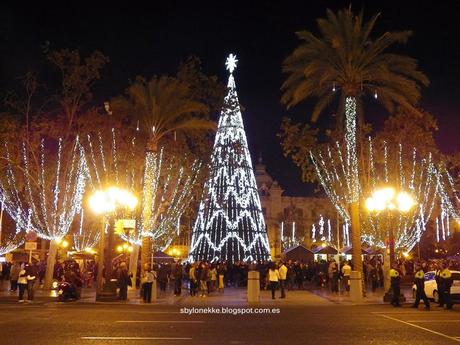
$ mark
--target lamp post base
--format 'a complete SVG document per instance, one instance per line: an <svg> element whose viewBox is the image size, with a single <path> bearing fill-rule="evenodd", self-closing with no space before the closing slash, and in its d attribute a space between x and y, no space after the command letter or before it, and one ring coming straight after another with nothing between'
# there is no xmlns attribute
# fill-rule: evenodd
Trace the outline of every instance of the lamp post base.
<svg viewBox="0 0 460 345"><path fill-rule="evenodd" d="M97 292L96 295L96 301L101 302L111 302L116 301L118 300L117 287L117 279L113 279L104 285L102 290Z"/></svg>

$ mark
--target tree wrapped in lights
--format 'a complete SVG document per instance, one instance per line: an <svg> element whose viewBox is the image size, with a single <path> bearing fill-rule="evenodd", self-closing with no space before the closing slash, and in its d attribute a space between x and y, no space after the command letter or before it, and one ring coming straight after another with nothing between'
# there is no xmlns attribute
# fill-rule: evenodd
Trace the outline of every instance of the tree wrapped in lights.
<svg viewBox="0 0 460 345"><path fill-rule="evenodd" d="M220 117L211 158L210 175L204 186L204 190L193 231L190 255L190 259L195 261L202 260L211 261L226 260L231 261L266 260L270 259L270 251L267 234L251 160L249 152L233 74L237 61L235 56L230 54L226 62L230 74L227 86L227 91Z"/></svg>
<svg viewBox="0 0 460 345"><path fill-rule="evenodd" d="M351 203L350 210L354 264L355 270L362 272L360 224L359 213L360 207L359 200L360 174L364 173L358 166L357 157L363 137L364 127L363 114L361 110L363 97L369 95L392 113L396 105L418 112L414 107L420 96L420 85L428 85L428 78L417 69L417 60L405 56L387 52L389 47L397 43L405 43L411 34L411 31L387 32L373 40L371 35L379 15L374 15L369 21L365 21L362 14L354 15L350 8L336 12L327 11L327 17L318 20L319 37L308 31L297 32L297 36L303 41L283 63L283 71L290 74L282 86L283 92L282 101L290 108L308 97L319 99L312 111L312 120L316 121L318 117L336 98L340 99L337 115L337 129L344 129L346 151L344 168L348 171L348 198Z"/></svg>
<svg viewBox="0 0 460 345"><path fill-rule="evenodd" d="M99 241L100 235L98 228L92 224L87 224L90 222L84 220L84 210L82 207L80 214L80 220L78 228L72 235L73 239L73 243L74 249L78 252L92 251L92 250L96 245ZM86 228L84 225L86 222Z"/></svg>
<svg viewBox="0 0 460 345"><path fill-rule="evenodd" d="M25 233L20 231L19 231L12 235L6 235L1 239L0 244L0 255L4 255L13 251L19 247L24 243L24 237Z"/></svg>
<svg viewBox="0 0 460 345"><path fill-rule="evenodd" d="M450 229L450 221L455 220L460 225L460 199L454 179L451 174L447 169L445 165L441 165L438 169L437 180L437 185L439 196L441 200L439 205L438 212L435 222L436 224L436 238L437 242L444 241L452 235L452 231Z"/></svg>
<svg viewBox="0 0 460 345"><path fill-rule="evenodd" d="M158 152L160 145L171 137L183 133L186 137L187 133L211 130L215 129L215 123L202 116L208 112L207 105L194 95L190 83L173 77L164 76L155 77L148 81L143 78L137 78L135 82L127 88L125 96L118 97L112 101L113 112L135 121L140 132L146 137L143 187L142 188L144 196L141 204L143 219L147 222L156 217L151 215L152 206L156 172L147 170L156 166L152 163L158 159ZM150 236L143 236L142 241L142 264L150 263L152 245Z"/></svg>
<svg viewBox="0 0 460 345"><path fill-rule="evenodd" d="M24 243L24 237L25 233L20 227L16 226L14 233L5 233L3 230L4 205L4 201L2 201L0 211L0 255L6 254L16 249Z"/></svg>
<svg viewBox="0 0 460 345"><path fill-rule="evenodd" d="M433 213L435 203L440 201L438 190L438 172L430 154L424 158L418 157L416 148L405 153L401 144L392 151L384 141L377 151L374 147L374 142L369 138L367 148L364 152L365 159L361 162L364 173L360 175L358 188L360 198L366 198L379 186L394 186L396 189L410 193L416 202L415 207L409 212L390 217L388 213L371 213L362 209L360 214L362 233L362 241L384 248L387 234L384 230L390 227L395 231L395 244L397 248L409 250L419 241L423 232ZM323 188L344 222L349 223L351 219L350 206L353 201L353 193L351 172L347 167L347 150L336 143L335 148L328 147L325 152L311 152L311 157L317 172L318 177Z"/></svg>
<svg viewBox="0 0 460 345"><path fill-rule="evenodd" d="M121 237L134 244L139 245L143 237L147 237L151 238L153 246L153 250L165 250L171 243L174 239L181 216L192 200L191 195L202 164L197 160L192 161L189 169L185 168L187 158L170 157L167 160L163 148L157 153L146 157L143 189L141 190L142 198L142 202L145 206L147 199L150 207L147 211L144 206L140 213L140 219L139 226L134 234L126 234ZM148 180L149 185L146 184Z"/></svg>
<svg viewBox="0 0 460 345"><path fill-rule="evenodd" d="M18 228L27 231L35 231L39 237L50 240L50 245L45 282L45 287L50 287L52 279L57 250L57 243L68 233L75 216L80 210L82 198L88 173L84 155L77 138L69 148L65 148L60 138L55 147L45 148L45 141L41 140L40 148L37 156L27 148L25 143L22 148L21 161L14 166L7 145L5 147L6 168L5 177L0 182L0 192L3 198L6 211L16 223ZM53 149L58 152L54 155L50 153Z"/></svg>
<svg viewBox="0 0 460 345"><path fill-rule="evenodd" d="M201 165L198 160L185 156L179 158L177 154L167 153L163 148L156 152L149 152L145 157L145 162L139 161L139 156L142 157L142 148L134 137L123 145L116 135L116 131L112 129L109 144L99 133L94 141L89 135L85 144L91 180L89 184L95 189L101 189L112 181L114 186L122 186L140 197L141 203L137 213L125 210L119 212L130 212L118 215L121 217L136 218L136 227L118 234L123 240L128 242L133 246L130 262L130 272L136 275L136 270L140 245L145 237L150 238L154 250L165 250L175 238L178 222L192 200L192 193Z"/></svg>
<svg viewBox="0 0 460 345"><path fill-rule="evenodd" d="M137 130L129 127L122 130L117 130L121 125L120 117L114 120L110 104L106 104L106 112L110 119L102 118L100 124L95 132L94 127L86 128L86 140L81 141L84 148L90 178L88 185L93 193L114 187L126 190L135 195L141 195L140 188L142 183L143 151L136 138ZM111 221L136 218L136 213L127 208L118 208L116 214L104 215L103 224L96 225L86 216L85 230L82 230L82 222L79 230L73 235L78 242L78 246L83 250L87 247L93 247L96 242L100 240L100 226L104 226L104 235L109 234L108 240L109 244L113 235L107 232L115 230L110 227ZM129 269L131 274L136 275L140 243L132 239L133 249L130 254L130 260ZM135 229L125 229L131 231L130 236L134 235ZM126 236L125 232L118 235ZM119 219L112 219L115 215Z"/></svg>

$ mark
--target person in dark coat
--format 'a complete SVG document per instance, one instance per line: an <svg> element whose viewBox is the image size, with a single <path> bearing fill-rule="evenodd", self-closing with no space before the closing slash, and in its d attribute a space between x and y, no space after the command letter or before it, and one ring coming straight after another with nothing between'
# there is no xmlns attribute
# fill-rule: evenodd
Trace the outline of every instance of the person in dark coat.
<svg viewBox="0 0 460 345"><path fill-rule="evenodd" d="M183 275L183 267L180 261L176 264L174 272L174 295L179 296L181 295L181 291Z"/></svg>
<svg viewBox="0 0 460 345"><path fill-rule="evenodd" d="M414 308L418 308L421 299L423 300L425 305L425 309L430 309L430 305L427 297L425 291L424 280L425 282L425 276L424 278L425 273L422 268L420 264L416 264L416 271L414 277L414 283L416 286L416 296L415 301L412 307Z"/></svg>
<svg viewBox="0 0 460 345"><path fill-rule="evenodd" d="M201 265L200 278L200 296L202 297L206 297L208 293L208 285L207 287L208 275L209 269L207 264L203 262Z"/></svg>
<svg viewBox="0 0 460 345"><path fill-rule="evenodd" d="M441 268L442 266L442 270L440 272L439 285L438 285L440 296L442 296L442 302L444 306L445 304L445 309L451 310L453 306L450 289L453 283L453 280L451 272L448 267L448 263L447 262L443 262Z"/></svg>
<svg viewBox="0 0 460 345"><path fill-rule="evenodd" d="M27 298L28 302L29 302L33 301L34 297L35 282L37 279L38 275L38 271L36 265L31 263L27 263L25 267L26 274L27 278Z"/></svg>
<svg viewBox="0 0 460 345"><path fill-rule="evenodd" d="M10 287L10 291L17 291L18 285L19 273L21 269L20 265L18 263L14 263L11 268L10 275L10 282L11 286Z"/></svg>
<svg viewBox="0 0 460 345"><path fill-rule="evenodd" d="M397 264L394 264L390 271L391 286L393 295L391 303L394 307L400 307L399 296L400 298L400 279L401 279L399 271L397 269Z"/></svg>
<svg viewBox="0 0 460 345"><path fill-rule="evenodd" d="M168 278L168 267L164 264L163 263L160 267L158 274L158 282L160 287L160 291L166 291L166 289Z"/></svg>
<svg viewBox="0 0 460 345"><path fill-rule="evenodd" d="M378 274L378 270L375 264L373 263L371 263L369 273L372 286L372 292L375 292L378 287L379 283Z"/></svg>
<svg viewBox="0 0 460 345"><path fill-rule="evenodd" d="M118 299L121 300L127 300L127 294L128 286L132 284L131 282L131 278L128 272L126 263L125 262L121 262L117 271L117 278L119 290L119 295Z"/></svg>

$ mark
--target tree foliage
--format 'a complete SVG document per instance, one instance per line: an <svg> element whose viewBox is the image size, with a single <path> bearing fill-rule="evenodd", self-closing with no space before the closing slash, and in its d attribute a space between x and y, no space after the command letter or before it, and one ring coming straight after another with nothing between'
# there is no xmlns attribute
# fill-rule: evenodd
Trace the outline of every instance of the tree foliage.
<svg viewBox="0 0 460 345"><path fill-rule="evenodd" d="M314 98L318 100L312 111L311 120L316 121L320 114L337 97L341 98L341 108L344 97L353 96L359 100L366 95L374 98L377 93L377 100L392 114L396 106L401 106L412 111L417 112L414 106L420 98L420 86L426 86L429 82L427 77L417 69L417 60L403 55L387 52L388 48L397 43L406 43L412 32L408 31L394 32L386 32L376 38L371 37L379 14L374 15L367 23L362 12L358 15L354 15L348 8L335 13L328 9L326 17L317 20L319 36L309 31L303 31L297 32L297 36L302 42L283 62L283 70L288 76L282 86L282 102L289 108L308 98ZM338 127L343 126L342 119L343 111L339 111Z"/></svg>
<svg viewBox="0 0 460 345"><path fill-rule="evenodd" d="M111 102L111 106L114 112L131 119L132 123L138 123L140 129L147 137L147 149L155 151L161 140L168 136L172 136L175 132L184 131L210 130L215 128L215 123L199 116L208 113L208 107L203 103L197 100L193 99L190 87L187 83L181 81L176 78L168 76L156 76L148 80L142 77L137 77L135 81L127 88L124 96L120 96L116 98Z"/></svg>

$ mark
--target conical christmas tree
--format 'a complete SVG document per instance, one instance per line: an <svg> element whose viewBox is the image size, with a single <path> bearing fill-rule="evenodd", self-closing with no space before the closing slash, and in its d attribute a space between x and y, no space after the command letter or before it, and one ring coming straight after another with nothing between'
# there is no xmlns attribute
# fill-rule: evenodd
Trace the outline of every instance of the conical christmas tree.
<svg viewBox="0 0 460 345"><path fill-rule="evenodd" d="M270 260L270 252L267 234L259 196L248 147L233 75L237 61L236 57L231 53L225 62L230 74L227 87L228 92L225 98L220 117L211 159L210 175L204 187L204 192L199 208L198 216L193 231L190 259L194 261L239 261Z"/></svg>

